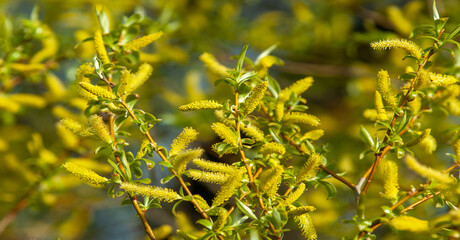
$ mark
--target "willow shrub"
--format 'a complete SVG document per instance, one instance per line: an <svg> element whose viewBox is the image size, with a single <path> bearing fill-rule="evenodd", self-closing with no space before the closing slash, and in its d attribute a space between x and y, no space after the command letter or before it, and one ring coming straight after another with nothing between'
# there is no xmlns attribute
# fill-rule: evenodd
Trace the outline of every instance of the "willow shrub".
<svg viewBox="0 0 460 240"><path fill-rule="evenodd" d="M233 97L224 101L211 99L192 102L179 107L179 111L213 111L217 120L208 126L220 140L211 149L220 157L233 154L238 160L231 164L203 159L204 149L188 147L200 138L200 133L191 126L186 127L169 146L160 146L150 130L161 120L136 106L141 97L136 91L146 83L154 70L150 64L139 62L140 50L163 36L162 31L138 37L132 29L139 19L132 16L123 24L111 30L104 12L97 9L101 29L86 41L92 41L97 55L93 61L79 65L75 78L75 86L80 96L70 101L82 106L86 119L70 114L63 114L58 127L61 137L68 148L76 147L79 138L99 138L98 145L94 150L107 156L112 173L110 179L101 176L87 167L80 166L78 160L61 164L66 170L91 185L106 187L110 197L121 198L122 204L132 204L150 239L157 239L169 234L170 227L152 229L145 214L151 209L161 207L162 202L173 203L172 214L182 218L175 208L182 204L192 204L201 217L197 222L203 230L177 229L177 236L182 239L282 239L289 221L295 222L305 239L318 239L312 217L317 207L305 204L299 200L309 188L314 191L321 186L326 189L332 201L341 201L333 197L337 190L328 179L333 178L348 188L356 199L356 215L345 223L355 224L356 230L351 239L374 239L373 232L382 225L387 225L396 232L412 232L416 234L431 234L432 239L459 238L458 181L458 161L460 157L460 135L456 127L446 134L450 139L454 154L449 154L451 166L446 169L432 167L417 156L414 147L421 147L428 155L436 152L437 140L430 132L433 127L426 124L423 117L437 110L453 116L460 115L460 88L456 77L444 73L439 69L431 69L435 56L444 49L454 54L450 46L460 46L454 39L460 34L460 27L446 31L447 18L440 18L434 6L432 25L421 25L413 31L413 40L401 39L386 39L369 44L377 51L396 48L406 50L406 72L392 74L382 68L376 75L375 102L362 114L374 123L374 129L360 128L360 136L367 148L360 156L372 155L375 159L356 184L347 179L346 174L336 172L327 159L328 147L316 143L325 134L321 127L321 119L312 114L302 96L314 83L313 77L306 77L283 89L269 73L270 67L283 62L271 54L274 48L266 50L253 60L246 57L247 46L243 47L234 67L223 66L211 53L204 53L199 57L215 80L215 85L222 85L231 90ZM9 63L10 71L25 74L36 71L45 71L51 62L42 63L44 59L55 54L56 50L51 39L46 38L44 50L35 54L28 64ZM386 199L387 204L380 206L382 213L377 217L366 217L366 192L372 185L377 170L384 175L380 197ZM411 215L411 210L427 201L433 201L438 206L448 205L450 211L439 213L436 218L425 220ZM40 104L38 99L2 94L0 103L3 109L16 113L22 104ZM211 202L190 190L190 181L198 181L218 185L219 189ZM151 186L151 180L144 171L159 168L170 173L157 186ZM423 179L418 186L405 186L407 174L399 174L402 168L408 168ZM129 143L128 135L143 136L135 152L126 150ZM58 96L63 96L63 91L50 75L46 75L49 87ZM176 180L180 189L168 189L161 185ZM398 74L400 83L395 84L389 76ZM152 161L155 154L160 161Z"/></svg>

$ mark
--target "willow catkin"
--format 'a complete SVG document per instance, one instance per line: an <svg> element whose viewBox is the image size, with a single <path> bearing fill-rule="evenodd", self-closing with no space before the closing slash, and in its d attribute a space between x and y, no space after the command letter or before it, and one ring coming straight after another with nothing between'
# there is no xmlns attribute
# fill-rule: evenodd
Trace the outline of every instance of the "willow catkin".
<svg viewBox="0 0 460 240"><path fill-rule="evenodd" d="M268 196L273 198L276 194L277 192L282 179L282 174L284 171L284 169L282 165L278 165L273 167L262 172L262 173L259 178L259 183L260 191L263 193L267 194Z"/></svg>
<svg viewBox="0 0 460 240"><path fill-rule="evenodd" d="M194 180L204 182L221 185L225 183L229 178L229 176L230 175L217 172L210 172L202 171L194 169L190 169L189 171L188 169L188 175Z"/></svg>
<svg viewBox="0 0 460 240"><path fill-rule="evenodd" d="M407 155L406 159L406 163L409 168L417 173L422 176L428 178L433 179L443 184L452 184L455 180L446 173L441 172L428 167L421 164L412 156L411 155Z"/></svg>
<svg viewBox="0 0 460 240"><path fill-rule="evenodd" d="M238 145L238 137L233 130L226 125L222 123L218 122L214 123L213 123L211 127L213 130L225 143L236 146Z"/></svg>
<svg viewBox="0 0 460 240"><path fill-rule="evenodd" d="M317 153L313 153L307 160L304 165L300 170L297 175L297 183L302 182L300 181L308 180L312 178L316 175L317 167L322 163L322 159L323 159L321 155Z"/></svg>
<svg viewBox="0 0 460 240"><path fill-rule="evenodd" d="M303 207L299 207L289 210L288 212L288 216L293 217L302 215L316 210L317 209L313 206L301 206Z"/></svg>
<svg viewBox="0 0 460 240"><path fill-rule="evenodd" d="M105 88L98 86L90 84L92 83L86 82L79 82L80 87L85 91L90 94L91 94L96 97L98 97L110 99L116 99L116 97L113 93L109 91Z"/></svg>
<svg viewBox="0 0 460 240"><path fill-rule="evenodd" d="M396 96L393 92L391 85L391 80L386 70L381 70L378 72L377 83L377 90L381 95L386 104L390 105L391 106L395 106L397 105L397 101Z"/></svg>
<svg viewBox="0 0 460 240"><path fill-rule="evenodd" d="M109 58L106 50L105 47L101 32L100 31L96 31L94 35L94 46L95 50L104 65L105 64L110 63L110 59Z"/></svg>
<svg viewBox="0 0 460 240"><path fill-rule="evenodd" d="M428 221L409 216L397 216L390 220L390 224L395 228L398 230L402 231L419 232L424 232L429 230L429 225Z"/></svg>
<svg viewBox="0 0 460 240"><path fill-rule="evenodd" d="M193 164L199 167L204 170L209 171L217 172L221 173L232 174L236 171L238 171L238 169L237 168L227 164L223 163L215 162L199 158L193 159Z"/></svg>
<svg viewBox="0 0 460 240"><path fill-rule="evenodd" d="M99 175L93 171L89 169L82 167L79 166L70 162L67 162L62 165L66 170L82 180L83 181L90 184L97 186L105 186L108 181L108 179Z"/></svg>
<svg viewBox="0 0 460 240"><path fill-rule="evenodd" d="M198 110L211 109L213 110L222 108L222 105L213 100L199 100L201 101L197 101L184 105L180 106L179 109L181 111L191 111Z"/></svg>
<svg viewBox="0 0 460 240"><path fill-rule="evenodd" d="M397 199L399 191L398 174L398 168L397 164L393 161L387 160L389 161L385 161L384 166L384 190L383 197L384 197L391 200Z"/></svg>
<svg viewBox="0 0 460 240"><path fill-rule="evenodd" d="M160 32L149 34L145 36L132 40L125 45L125 48L128 49L136 51L150 44L160 38L163 34L164 33L160 31Z"/></svg>
<svg viewBox="0 0 460 240"><path fill-rule="evenodd" d="M287 114L286 114L283 119L286 123L296 123L308 125L314 127L318 126L320 125L320 121L317 117L306 113L296 112L291 112Z"/></svg>
<svg viewBox="0 0 460 240"><path fill-rule="evenodd" d="M105 142L110 144L113 140L111 136L110 132L107 126L104 122L101 116L95 114L91 116L90 115L89 122L91 127L91 131L93 131L97 137L98 137Z"/></svg>
<svg viewBox="0 0 460 240"><path fill-rule="evenodd" d="M304 237L309 240L315 240L317 239L317 235L316 230L313 225L312 220L309 214L302 214L304 215L296 216L295 215L294 219L297 223Z"/></svg>
<svg viewBox="0 0 460 240"><path fill-rule="evenodd" d="M259 152L264 155L276 154L277 155L283 155L285 152L286 151L283 145L279 143L275 142L267 142L269 143L265 143L261 148Z"/></svg>
<svg viewBox="0 0 460 240"><path fill-rule="evenodd" d="M199 148L195 148L197 149L191 149L179 152L171 161L171 162L174 167L174 168L179 174L184 172L188 163L194 159L199 158L204 152L204 150Z"/></svg>
<svg viewBox="0 0 460 240"><path fill-rule="evenodd" d="M254 111L255 109L259 104L264 95L268 85L268 81L264 81L260 83L250 92L250 93L248 97L245 99L244 104L241 109L241 113L244 115L247 115Z"/></svg>
<svg viewBox="0 0 460 240"><path fill-rule="evenodd" d="M171 149L169 152L170 155L174 155L178 153L184 149L192 142L197 139L196 138L198 134L198 132L194 129L190 127L187 127L183 129L183 130L176 139L174 139L172 144L171 145Z"/></svg>
<svg viewBox="0 0 460 240"><path fill-rule="evenodd" d="M386 40L382 40L375 42L373 42L370 44L372 48L380 50L395 48L400 48L406 50L409 54L418 59L422 58L422 50L418 45L411 41L404 39L388 39Z"/></svg>
<svg viewBox="0 0 460 240"><path fill-rule="evenodd" d="M226 77L228 76L228 72L230 69L219 63L215 57L211 54L205 52L200 56L200 60L206 65L209 71L219 76L220 77Z"/></svg>
<svg viewBox="0 0 460 240"><path fill-rule="evenodd" d="M380 95L379 91L375 91L375 105L378 116L377 119L380 121L387 121L388 119L388 117L384 107L381 94Z"/></svg>
<svg viewBox="0 0 460 240"><path fill-rule="evenodd" d="M284 204L288 206L292 204L298 199L299 199L301 195L305 192L306 187L304 183L300 183L295 191L289 194L286 199L285 198Z"/></svg>
<svg viewBox="0 0 460 240"><path fill-rule="evenodd" d="M172 202L181 198L179 194L178 194L174 191L170 189L158 187L156 186L151 186L136 184L134 183L124 182L120 184L120 187L128 192L131 192L137 195L141 195L146 196L166 202Z"/></svg>
<svg viewBox="0 0 460 240"><path fill-rule="evenodd" d="M243 171L239 169L233 173L229 178L221 187L221 188L213 200L212 206L217 207L215 206L219 206L229 199L235 192L243 183L241 180L243 179Z"/></svg>

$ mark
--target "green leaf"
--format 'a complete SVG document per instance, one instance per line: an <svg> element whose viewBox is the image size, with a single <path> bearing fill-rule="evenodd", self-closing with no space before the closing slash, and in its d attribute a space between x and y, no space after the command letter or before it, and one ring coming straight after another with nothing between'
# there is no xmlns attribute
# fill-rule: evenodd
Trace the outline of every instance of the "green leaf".
<svg viewBox="0 0 460 240"><path fill-rule="evenodd" d="M367 130L362 124L360 127L360 136L363 141L371 147L374 147L375 144L373 139L372 137Z"/></svg>
<svg viewBox="0 0 460 240"><path fill-rule="evenodd" d="M400 75L399 75L398 79L404 81L409 81L413 79L414 79L414 78L416 74L413 72L409 72L411 73L404 73Z"/></svg>
<svg viewBox="0 0 460 240"><path fill-rule="evenodd" d="M105 12L104 12L102 8L98 9L98 7L95 7L95 11L98 19L99 20L99 24L101 28L103 33L106 34L110 32L110 26L109 19Z"/></svg>
<svg viewBox="0 0 460 240"><path fill-rule="evenodd" d="M115 187L115 184L114 184L110 186L107 192L108 194L111 198L115 198L115 189L114 191Z"/></svg>
<svg viewBox="0 0 460 240"><path fill-rule="evenodd" d="M167 168L173 168L173 165L169 162L164 161L160 161L158 164L163 166Z"/></svg>
<svg viewBox="0 0 460 240"><path fill-rule="evenodd" d="M447 40L451 40L457 37L460 32L460 25L457 25L453 31L448 35Z"/></svg>
<svg viewBox="0 0 460 240"><path fill-rule="evenodd" d="M128 27L136 23L140 22L143 18L143 17L140 13L136 13L132 15L124 21L123 25L127 27Z"/></svg>
<svg viewBox="0 0 460 240"><path fill-rule="evenodd" d="M132 170L134 174L135 178L139 179L140 178L142 177L143 173L141 168L137 167L133 167Z"/></svg>
<svg viewBox="0 0 460 240"><path fill-rule="evenodd" d="M209 220L205 219L201 219L195 222L198 224L201 224L202 225L208 229L211 230L212 228L212 222Z"/></svg>
<svg viewBox="0 0 460 240"><path fill-rule="evenodd" d="M116 172L117 173L121 176L123 176L123 177L126 181L124 173L120 170L116 163L115 163L111 160L109 159L107 160L108 162L113 168Z"/></svg>
<svg viewBox="0 0 460 240"><path fill-rule="evenodd" d="M258 220L257 216L254 213L248 206L241 201L239 199L235 198L236 203L239 210L245 214L247 216L254 220Z"/></svg>
<svg viewBox="0 0 460 240"><path fill-rule="evenodd" d="M274 50L275 50L278 45L279 44L275 44L271 46L258 55L256 59L255 64L258 64L260 60L266 56L267 56Z"/></svg>
<svg viewBox="0 0 460 240"><path fill-rule="evenodd" d="M165 184L171 180L171 179L175 177L174 175L169 175L167 176L163 178L162 178L160 182L163 184Z"/></svg>
<svg viewBox="0 0 460 240"><path fill-rule="evenodd" d="M266 78L268 82L268 89L272 96L276 99L277 99L280 91L281 91L280 87L278 83L275 79L270 76L269 76Z"/></svg>
<svg viewBox="0 0 460 240"><path fill-rule="evenodd" d="M147 178L143 178L143 179L134 180L134 182L142 183L143 184L150 184L151 183L151 179Z"/></svg>
<svg viewBox="0 0 460 240"><path fill-rule="evenodd" d="M432 10L433 16L433 18L435 21L439 19L440 18L436 5L436 0L433 0Z"/></svg>
<svg viewBox="0 0 460 240"><path fill-rule="evenodd" d="M328 199L330 199L334 197L336 195L337 191L336 187L332 184L329 182L323 181L319 181L319 183L323 185L326 189L328 194Z"/></svg>
<svg viewBox="0 0 460 240"><path fill-rule="evenodd" d="M150 170L155 166L155 162L152 160L144 158L137 158L136 161L144 161L146 163L148 170Z"/></svg>
<svg viewBox="0 0 460 240"><path fill-rule="evenodd" d="M136 94L129 94L126 98L126 103L130 110L132 110L134 106L137 102L139 98L140 97Z"/></svg>
<svg viewBox="0 0 460 240"><path fill-rule="evenodd" d="M121 201L120 205L131 205L132 203L130 199L128 198L126 199L125 199L122 201Z"/></svg>
<svg viewBox="0 0 460 240"><path fill-rule="evenodd" d="M248 45L245 45L241 51L239 56L237 65L235 70L238 72L240 72L241 71L243 66L246 53L247 49L248 49Z"/></svg>

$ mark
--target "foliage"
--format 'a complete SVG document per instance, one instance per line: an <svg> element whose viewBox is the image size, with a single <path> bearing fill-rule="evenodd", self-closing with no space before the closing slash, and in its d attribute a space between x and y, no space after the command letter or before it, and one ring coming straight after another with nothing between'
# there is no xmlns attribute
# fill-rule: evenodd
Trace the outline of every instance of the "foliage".
<svg viewBox="0 0 460 240"><path fill-rule="evenodd" d="M302 75L293 83L285 84L272 68L296 63L285 63L275 55L279 49L289 52L306 51L322 46L318 56L333 57L334 49L323 49L328 43L350 49L342 39L330 38L301 47L305 37L292 34L284 39L274 31L276 20L288 20L274 13L258 17L251 28L242 33L256 50L245 45L233 59L232 65L213 55L215 45L208 39L200 40L200 34L215 26L226 27L227 32L215 32L226 36L238 29L233 21L241 6L236 3L214 3L221 11L221 21L211 22L204 17L212 14L213 1L199 1L187 15L187 4L166 5L160 1L156 7L162 11L158 19L150 19L140 8L119 23L105 6L94 5L97 28L82 30L74 57L59 41L59 34L40 20L38 8L34 8L30 18L17 20L5 15L1 15L0 114L3 125L0 145L6 170L13 172L5 178L2 200L10 206L0 224L0 234L30 201L39 209L57 209L53 204L70 208L74 213L59 227L63 237L80 238L89 214L83 202L105 189L110 197L133 207L149 239L282 239L300 235L307 240L335 234L325 232L331 221L342 220L344 239L374 239L391 231L402 237L413 236L446 239L459 237L459 209L458 161L460 157L460 137L457 117L460 113L458 67L442 53L458 58L460 26L452 27L447 17L440 18L435 1L431 7L433 20L414 28L398 7L388 7L388 16L397 34L366 38L352 42L356 45L363 40L378 52L387 51L404 59L391 58L388 63L376 54L373 60L378 64L370 88L368 78L351 81L347 87L352 95L364 88L359 97L372 99L373 104L355 98L354 122L352 126L340 125L362 141L344 141L342 149L330 136L330 145L324 138L335 133L327 113L314 111L317 104L308 102L304 96L316 96L312 89L317 84L328 91L315 77ZM205 94L195 69L187 73L184 95L177 93L165 83L157 82L160 75L173 76L169 62L186 63L189 57L204 62L214 94ZM318 36L327 36L323 21L314 22L307 4L295 1L292 5L296 23L288 27L297 31L313 28ZM77 192L79 183L70 174L96 188L78 196L65 198L61 193ZM177 226L148 215L162 207L175 217ZM163 115L161 107L150 107L151 100L169 104L178 110ZM185 126L173 141L165 141L161 132L176 132L175 126ZM334 27L336 15L331 21L330 36L348 30ZM190 41L189 47L201 55L188 55L181 41ZM329 94L327 103L340 109L341 105ZM62 68L70 77L68 82L61 80L58 73ZM205 195L196 185L214 189ZM255 36L264 36L265 42L254 41ZM163 99L150 97L159 92ZM358 121L362 109L365 120ZM78 64L76 56L84 61ZM352 153L354 161L347 160Z"/></svg>

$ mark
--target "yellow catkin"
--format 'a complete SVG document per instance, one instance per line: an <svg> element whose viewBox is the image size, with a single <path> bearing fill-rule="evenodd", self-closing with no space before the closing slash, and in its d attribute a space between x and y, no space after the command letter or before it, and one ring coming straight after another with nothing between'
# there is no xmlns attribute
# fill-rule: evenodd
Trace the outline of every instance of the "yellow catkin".
<svg viewBox="0 0 460 240"><path fill-rule="evenodd" d="M121 75L118 89L117 93L122 96L128 93L128 84L130 84L133 80L133 75L129 70L125 69L121 72Z"/></svg>
<svg viewBox="0 0 460 240"><path fill-rule="evenodd" d="M267 194L268 196L273 198L276 194L277 192L282 179L281 175L284 171L284 169L282 165L278 165L273 167L262 172L262 173L259 178L259 183L260 191L263 193Z"/></svg>
<svg viewBox="0 0 460 240"><path fill-rule="evenodd" d="M384 174L383 172L384 180L384 192L383 197L384 197L391 200L397 199L399 191L398 174L398 168L397 164L393 161L387 160L389 161L385 161L384 166Z"/></svg>
<svg viewBox="0 0 460 240"><path fill-rule="evenodd" d="M44 80L44 85L45 83L47 90L48 88L47 99L48 99L52 101L58 100L66 95L66 88L62 82L57 76L50 72L46 72Z"/></svg>
<svg viewBox="0 0 460 240"><path fill-rule="evenodd" d="M409 52L409 54L418 59L422 58L422 50L418 45L411 41L404 39L389 39L387 40L381 40L377 42L372 42L371 45L372 48L380 50L387 49L396 48L400 48L405 50Z"/></svg>
<svg viewBox="0 0 460 240"><path fill-rule="evenodd" d="M228 180L229 176L229 175L221 173L215 172L208 172L192 169L188 171L189 176L194 180L199 181L206 182L214 184L222 185Z"/></svg>
<svg viewBox="0 0 460 240"><path fill-rule="evenodd" d="M169 152L170 155L174 155L178 153L184 149L192 142L197 139L196 138L198 134L198 132L194 129L186 126L176 139L174 139L172 144L171 145L171 149Z"/></svg>
<svg viewBox="0 0 460 240"><path fill-rule="evenodd" d="M417 74L415 81L413 85L414 85L414 90L417 90L424 87L429 85L431 83L430 76L431 75L430 72L423 70L425 69L420 69L420 70Z"/></svg>
<svg viewBox="0 0 460 240"><path fill-rule="evenodd" d="M181 230L177 230L177 234L179 238L179 239L184 240L196 240L199 238L194 236L193 236Z"/></svg>
<svg viewBox="0 0 460 240"><path fill-rule="evenodd" d="M9 95L9 99L23 106L26 106L36 108L42 108L46 106L46 100L42 97L37 95L31 94L22 93L19 93L15 94L11 94Z"/></svg>
<svg viewBox="0 0 460 240"><path fill-rule="evenodd" d="M9 112L15 113L19 111L21 109L21 105L17 103L10 100L8 96L1 94L0 95L0 109L5 110Z"/></svg>
<svg viewBox="0 0 460 240"><path fill-rule="evenodd" d="M213 231L217 231L224 227L227 222L228 216L229 216L228 211L224 208L220 208L219 211L218 217L214 223L213 222L212 229Z"/></svg>
<svg viewBox="0 0 460 240"><path fill-rule="evenodd" d="M23 73L31 73L43 71L46 68L44 64L37 64L39 63L32 64L16 63L12 63L8 65L12 70Z"/></svg>
<svg viewBox="0 0 460 240"><path fill-rule="evenodd" d="M213 100L199 100L201 101L197 101L184 105L180 106L179 109L181 111L192 111L196 110L213 109L218 109L222 108L222 105Z"/></svg>
<svg viewBox="0 0 460 240"><path fill-rule="evenodd" d="M85 63L78 67L75 75L76 81L77 83L84 82L90 83L90 79L84 76L87 74L96 72L95 71L95 68L94 68L92 63ZM97 99L97 97L81 88L79 84L77 84L79 94L84 98L88 100L93 100Z"/></svg>
<svg viewBox="0 0 460 240"><path fill-rule="evenodd" d="M317 117L306 113L296 112L291 112L287 114L286 114L283 119L286 123L294 123L305 124L310 126L315 127L320 125L320 121Z"/></svg>
<svg viewBox="0 0 460 240"><path fill-rule="evenodd" d="M437 147L437 143L435 138L431 135L429 135L419 143L419 145L427 154L431 154L435 151Z"/></svg>
<svg viewBox="0 0 460 240"><path fill-rule="evenodd" d="M62 123L58 123L56 126L56 131L63 145L68 149L73 149L77 147L79 142L79 140L77 136L70 130L65 127Z"/></svg>
<svg viewBox="0 0 460 240"><path fill-rule="evenodd" d="M388 119L385 109L383 104L382 97L378 91L375 91L375 104L376 110L378 114L378 118L376 118L380 121L387 121Z"/></svg>
<svg viewBox="0 0 460 240"><path fill-rule="evenodd" d="M442 86L446 87L446 86L454 84L458 82L458 79L453 76L433 73L430 72L430 79L433 85L434 84L436 86Z"/></svg>
<svg viewBox="0 0 460 240"><path fill-rule="evenodd" d="M116 97L113 93L109 91L105 88L98 86L90 84L92 83L84 82L80 82L79 84L81 88L90 94L91 94L97 97L112 99L116 99Z"/></svg>
<svg viewBox="0 0 460 240"><path fill-rule="evenodd" d="M109 58L106 50L105 47L101 32L100 31L96 31L94 35L94 47L96 52L103 64L111 63Z"/></svg>
<svg viewBox="0 0 460 240"><path fill-rule="evenodd" d="M429 225L428 221L409 216L397 216L390 220L390 224L395 228L398 230L402 231L419 232L425 232L429 230Z"/></svg>
<svg viewBox="0 0 460 240"><path fill-rule="evenodd" d="M449 176L449 175L436 170L430 168L419 163L413 156L409 155L407 155L406 159L406 163L408 167L420 175L427 178L433 179L443 184L450 184L454 182L454 179Z"/></svg>
<svg viewBox="0 0 460 240"><path fill-rule="evenodd" d="M306 132L301 138L301 140L306 140L304 139L313 140L317 140L323 136L324 134L324 130L320 129L316 129Z"/></svg>
<svg viewBox="0 0 460 240"><path fill-rule="evenodd" d="M304 215L296 216L295 215L294 219L297 223L304 237L309 240L316 240L317 238L317 234L312 222L312 220L309 214L302 214Z"/></svg>
<svg viewBox="0 0 460 240"><path fill-rule="evenodd" d="M412 24L411 23L407 18L401 9L395 6L391 6L387 8L388 19L390 20L392 24L395 28L397 32L406 36L408 36L411 32L413 28Z"/></svg>
<svg viewBox="0 0 460 240"><path fill-rule="evenodd" d="M224 124L219 122L215 123L213 123L211 127L214 131L225 143L236 146L238 145L238 137L231 128L230 128Z"/></svg>
<svg viewBox="0 0 460 240"><path fill-rule="evenodd" d="M249 114L255 110L255 109L259 104L264 95L268 85L268 81L265 81L260 83L255 87L254 88L246 99L245 98L244 104L241 109L241 114L245 115Z"/></svg>
<svg viewBox="0 0 460 240"><path fill-rule="evenodd" d="M91 116L90 115L89 122L91 127L91 131L93 131L97 137L98 137L103 141L110 144L111 142L112 144L112 138L108 128L104 122L101 116L95 114Z"/></svg>
<svg viewBox="0 0 460 240"><path fill-rule="evenodd" d="M293 217L302 215L316 210L317 209L313 206L301 206L303 207L298 207L288 211L288 216Z"/></svg>
<svg viewBox="0 0 460 240"><path fill-rule="evenodd" d="M201 209L206 211L207 210L210 208L209 204L207 202L202 196L196 194L192 196L194 197L194 198L198 204L201 208Z"/></svg>
<svg viewBox="0 0 460 240"><path fill-rule="evenodd" d="M457 157L458 160L460 160L460 139L459 139L455 141L453 145L454 152L456 157Z"/></svg>
<svg viewBox="0 0 460 240"><path fill-rule="evenodd" d="M431 129L425 129L419 136L410 141L405 144L405 146L409 147L414 146L420 143L424 140L429 136L430 136Z"/></svg>
<svg viewBox="0 0 460 240"><path fill-rule="evenodd" d="M397 100L395 95L392 91L391 82L391 80L386 70L380 70L378 73L377 85L377 89L378 91L381 95L383 99L386 103L387 104L391 106L396 106L397 104Z"/></svg>
<svg viewBox="0 0 460 240"><path fill-rule="evenodd" d="M118 115L122 115L126 114L126 108L124 108L121 104L112 102L111 102L107 104L106 103L106 107L114 114Z"/></svg>
<svg viewBox="0 0 460 240"><path fill-rule="evenodd" d="M144 137L141 142L138 153L136 154L136 158L140 158L144 157L144 156L147 152L149 144L150 146L150 142L149 139L146 137Z"/></svg>
<svg viewBox="0 0 460 240"><path fill-rule="evenodd" d="M142 48L152 43L158 39L163 35L163 32L160 31L155 33L149 34L145 36L132 40L125 45L125 48L128 49L132 50L137 51L141 48Z"/></svg>
<svg viewBox="0 0 460 240"><path fill-rule="evenodd" d="M297 175L297 183L302 182L300 181L308 180L312 178L316 175L317 168L322 162L322 157L320 154L314 153L308 159L305 163L303 167L302 167Z"/></svg>
<svg viewBox="0 0 460 240"><path fill-rule="evenodd" d="M93 171L86 168L81 167L75 164L68 162L62 165L66 170L79 178L83 181L90 184L97 186L104 186L108 181L108 179L99 175Z"/></svg>
<svg viewBox="0 0 460 240"><path fill-rule="evenodd" d="M70 118L65 118L60 121L63 126L72 132L80 136L89 136L93 135L89 128L84 127L81 123Z"/></svg>
<svg viewBox="0 0 460 240"><path fill-rule="evenodd" d="M313 78L311 77L307 77L297 81L290 86L284 89L279 93L285 95L288 97L292 93L299 95L306 91L307 90L312 86L313 82Z"/></svg>
<svg viewBox="0 0 460 240"><path fill-rule="evenodd" d="M263 142L265 138L264 135L264 133L257 127L252 124L248 124L250 125L243 125L241 128L244 134L248 136L254 140L259 142Z"/></svg>
<svg viewBox="0 0 460 240"><path fill-rule="evenodd" d="M229 178L221 187L220 191L218 192L213 200L212 206L214 207L219 206L221 205L231 197L237 189L239 187L243 184L241 180L242 180L243 176L243 171L241 170L236 170Z"/></svg>
<svg viewBox="0 0 460 240"><path fill-rule="evenodd" d="M154 235L157 239L166 239L172 232L172 227L169 225L165 224L155 228L152 230Z"/></svg>
<svg viewBox="0 0 460 240"><path fill-rule="evenodd" d="M228 75L227 71L231 70L230 69L223 65L219 63L215 57L211 54L205 52L200 56L200 60L206 65L210 72L211 72L219 76L220 77L227 77Z"/></svg>
<svg viewBox="0 0 460 240"><path fill-rule="evenodd" d="M286 199L285 198L284 204L288 206L292 204L298 199L299 199L301 195L305 192L306 187L304 183L300 183L295 191L289 194Z"/></svg>
<svg viewBox="0 0 460 240"><path fill-rule="evenodd" d="M196 149L191 149L183 151L179 153L173 158L171 162L174 167L174 168L178 173L182 173L185 171L187 163L188 163L194 159L198 158L204 153L203 149L198 148Z"/></svg>
<svg viewBox="0 0 460 240"><path fill-rule="evenodd" d="M283 155L285 152L286 151L283 145L279 143L275 142L267 142L269 143L265 143L261 148L259 152L264 155L275 154L279 155Z"/></svg>
<svg viewBox="0 0 460 240"><path fill-rule="evenodd" d="M126 92L131 92L135 90L141 86L148 80L151 75L153 71L153 67L150 64L144 63L138 68L138 70L132 77L128 83L126 87Z"/></svg>
<svg viewBox="0 0 460 240"><path fill-rule="evenodd" d="M379 117L376 109L365 109L363 113L363 117L365 117L365 118L370 120L373 121L377 120L378 118Z"/></svg>
<svg viewBox="0 0 460 240"><path fill-rule="evenodd" d="M274 113L275 117L275 120L279 122L283 119L284 115L284 103L286 102L279 99L278 100L275 105Z"/></svg>
<svg viewBox="0 0 460 240"><path fill-rule="evenodd" d="M143 185L132 183L126 182L120 183L120 187L128 192L131 192L137 195L141 195L146 196L166 202L172 202L176 200L181 198L179 194L178 194L174 191L170 189L153 186Z"/></svg>
<svg viewBox="0 0 460 240"><path fill-rule="evenodd" d="M199 158L193 160L193 164L199 167L204 170L222 173L232 174L236 171L238 170L238 169L230 165L224 163L214 162L207 160Z"/></svg>
<svg viewBox="0 0 460 240"><path fill-rule="evenodd" d="M46 59L47 59L51 58L55 56L58 50L59 46L59 44L55 35L49 28L47 25L41 25L41 28L45 37L41 40L42 48L42 49L34 54L30 60L30 63L39 63Z"/></svg>

